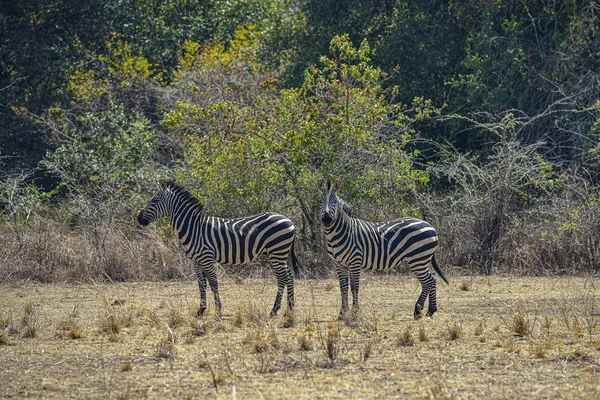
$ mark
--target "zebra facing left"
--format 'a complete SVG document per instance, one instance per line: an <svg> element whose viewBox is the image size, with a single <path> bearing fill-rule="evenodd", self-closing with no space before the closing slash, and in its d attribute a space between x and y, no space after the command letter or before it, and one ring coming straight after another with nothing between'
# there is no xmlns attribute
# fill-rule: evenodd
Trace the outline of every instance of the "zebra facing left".
<svg viewBox="0 0 600 400"><path fill-rule="evenodd" d="M195 270L200 292L200 307L196 315L201 318L207 307L206 294L207 282L213 292L216 312L220 316L222 307L218 289L216 264L227 265L242 265L255 261L260 255L265 255L271 267L275 270L278 288L274 305L270 314L274 318L280 308L284 289L287 289L287 304L290 311L294 309L294 276L288 266L288 258L297 277L300 266L294 249L295 229L293 222L283 215L267 212L239 218L222 218L206 215L202 212L203 206L182 186L172 181L159 181L160 189L138 215L138 222L144 226L163 217L167 217L178 236L186 255L196 263Z"/></svg>

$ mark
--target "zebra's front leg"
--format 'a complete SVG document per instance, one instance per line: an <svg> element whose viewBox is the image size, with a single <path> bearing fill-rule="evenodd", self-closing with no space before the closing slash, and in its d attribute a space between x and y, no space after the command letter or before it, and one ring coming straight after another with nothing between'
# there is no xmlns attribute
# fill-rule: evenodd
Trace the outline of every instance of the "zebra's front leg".
<svg viewBox="0 0 600 400"><path fill-rule="evenodd" d="M217 264L214 263L203 266L203 274L207 279L214 296L216 314L220 317L221 313L222 306L219 294L218 287L218 283L216 271L216 265Z"/></svg>
<svg viewBox="0 0 600 400"><path fill-rule="evenodd" d="M200 307L196 314L198 318L202 317L207 307L206 294L207 282L206 277L201 267L196 263L195 270L198 284L200 293Z"/></svg>
<svg viewBox="0 0 600 400"><path fill-rule="evenodd" d="M336 271L337 271L340 288L341 294L341 309L339 314L338 319L342 319L348 310L348 282L349 276L348 269L344 268L340 266L336 266Z"/></svg>
<svg viewBox="0 0 600 400"><path fill-rule="evenodd" d="M281 302L284 290L286 286L286 282L288 267L284 264L274 265L275 274L276 272L277 284L278 288L274 305L270 314L270 318L276 317L279 310L281 306Z"/></svg>
<svg viewBox="0 0 600 400"><path fill-rule="evenodd" d="M359 266L349 267L350 282L353 300L352 305L353 312L357 312L359 308L359 291L360 271L361 271Z"/></svg>

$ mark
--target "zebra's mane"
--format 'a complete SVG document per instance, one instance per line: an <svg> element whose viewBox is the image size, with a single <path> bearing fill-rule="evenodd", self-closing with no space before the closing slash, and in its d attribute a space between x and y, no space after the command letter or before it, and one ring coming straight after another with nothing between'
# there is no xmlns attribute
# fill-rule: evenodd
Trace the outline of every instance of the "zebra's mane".
<svg viewBox="0 0 600 400"><path fill-rule="evenodd" d="M338 197L339 203L341 207L342 211L343 211L350 217L352 217L352 207L347 203L345 201Z"/></svg>
<svg viewBox="0 0 600 400"><path fill-rule="evenodd" d="M185 187L179 184L174 181L167 181L167 187L171 189L171 190L179 195L182 201L186 202L192 207L197 208L199 212L203 212L202 211L204 207L197 198L190 193Z"/></svg>

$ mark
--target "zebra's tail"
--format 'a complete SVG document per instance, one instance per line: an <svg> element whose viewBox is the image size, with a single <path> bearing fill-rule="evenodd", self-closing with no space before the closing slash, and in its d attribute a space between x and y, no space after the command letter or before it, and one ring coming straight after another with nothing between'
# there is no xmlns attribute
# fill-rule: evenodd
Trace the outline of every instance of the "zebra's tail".
<svg viewBox="0 0 600 400"><path fill-rule="evenodd" d="M295 237L291 245L290 251L291 259L291 263L294 273L295 278L300 278L300 268L302 267L297 257L294 246L295 242Z"/></svg>
<svg viewBox="0 0 600 400"><path fill-rule="evenodd" d="M436 259L435 254L434 254L431 261L433 267L439 276L443 279L445 283L449 285L449 281L448 280L440 268L438 264Z"/></svg>

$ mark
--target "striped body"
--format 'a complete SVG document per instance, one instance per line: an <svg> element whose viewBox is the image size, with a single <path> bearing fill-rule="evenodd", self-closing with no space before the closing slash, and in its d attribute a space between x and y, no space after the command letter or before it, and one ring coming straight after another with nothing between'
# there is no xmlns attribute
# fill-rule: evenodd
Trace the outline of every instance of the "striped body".
<svg viewBox="0 0 600 400"><path fill-rule="evenodd" d="M350 284L353 296L353 307L358 308L359 279L361 270L386 270L394 268L404 262L408 264L411 270L420 281L422 286L422 291L415 306L414 317L419 318L424 307L425 300L429 297L428 315L432 315L437 311L436 298L436 282L428 267L431 265L447 284L448 282L435 259L435 252L438 246L438 237L434 228L426 222L415 218L404 218L378 223L364 221L351 216L351 207L337 196L338 187L333 187L329 181L321 196L321 217L326 238L328 255L335 261L342 297L341 316L348 310L348 280Z"/></svg>
<svg viewBox="0 0 600 400"><path fill-rule="evenodd" d="M292 221L281 215L273 213L262 213L256 215L240 218L229 219L202 215L195 215L187 219L180 217L181 222L177 220L172 221L174 228L178 234L185 252L191 259L202 264L207 261L211 261L224 265L241 265L250 263L257 260L264 253L269 259L278 258L285 263L288 255L289 249L295 237L295 229Z"/></svg>
<svg viewBox="0 0 600 400"><path fill-rule="evenodd" d="M273 213L265 213L239 218L222 218L204 215L202 211L202 207L194 197L182 187L172 182L164 183L160 191L153 197L138 217L139 224L146 225L162 217L168 217L173 228L177 233L186 255L196 262L196 273L200 290L201 304L197 315L202 316L206 308L206 285L207 279L215 297L215 304L218 314L221 308L216 271L216 265L241 265L250 263L264 255L277 274L278 291L271 315L275 316L280 307L283 291L287 288L289 310L294 308L294 281L293 276L287 264L289 258L296 274L298 274L298 262L294 252L295 228L291 220L284 216Z"/></svg>
<svg viewBox="0 0 600 400"><path fill-rule="evenodd" d="M386 270L394 268L405 262L409 264L418 264L425 259L429 260L437 248L438 238L434 228L426 222L413 218L405 218L379 223L370 222L350 217L345 216L337 219L336 224L324 229L327 239L327 250L331 258L342 265L358 264L363 270Z"/></svg>

